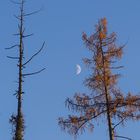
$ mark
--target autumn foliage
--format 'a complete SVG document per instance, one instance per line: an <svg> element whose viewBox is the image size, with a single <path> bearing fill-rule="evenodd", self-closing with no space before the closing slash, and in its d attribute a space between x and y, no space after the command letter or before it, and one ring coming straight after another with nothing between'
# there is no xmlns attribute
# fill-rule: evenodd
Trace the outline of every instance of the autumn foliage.
<svg viewBox="0 0 140 140"><path fill-rule="evenodd" d="M107 120L107 125L109 133L109 139L114 140L114 138L123 138L130 139L124 136L118 135L116 131L116 127L123 124L127 121L131 119L132 120L136 120L140 119L140 113L139 115L140 107L140 96L130 93L124 94L117 86L117 81L121 74L114 74L113 72L123 67L121 66L116 66L115 63L117 60L121 59L123 52L123 46L116 46L116 34L114 33L108 34L107 27L107 22L106 18L104 18L100 20L96 26L95 34L94 32L89 38L84 32L82 37L86 47L92 54L91 58L83 58L84 62L92 71L91 75L84 81L85 86L89 88L91 92L90 94L86 94L76 93L73 99L68 98L66 101L66 105L70 110L75 111L78 115L69 115L67 119L59 118L59 124L63 130L65 130L69 133L75 135L79 134L79 132L83 132L87 127L90 131L94 129L94 121L99 121L100 117Z"/></svg>

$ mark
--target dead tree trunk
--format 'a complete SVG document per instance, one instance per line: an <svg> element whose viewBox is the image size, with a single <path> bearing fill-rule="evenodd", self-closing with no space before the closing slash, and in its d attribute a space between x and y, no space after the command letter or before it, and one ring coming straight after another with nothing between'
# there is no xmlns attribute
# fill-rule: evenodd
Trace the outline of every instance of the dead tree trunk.
<svg viewBox="0 0 140 140"><path fill-rule="evenodd" d="M21 0L20 2L14 2L15 4L19 4L20 6L20 14L18 16L14 16L17 18L19 22L18 27L18 33L16 34L19 38L19 42L18 44L6 49L12 49L16 47L18 47L18 57L14 57L8 56L8 58L15 59L19 60L18 61L18 65L17 63L18 69L18 89L15 94L17 98L17 111L16 115L12 115L10 121L14 127L12 131L13 131L13 140L23 140L24 134L24 118L22 110L22 106L23 96L22 96L24 92L23 91L23 78L25 78L25 77L40 73L41 72L46 69L44 68L38 71L29 73L24 73L24 71L23 71L26 67L27 64L36 56L41 52L44 47L45 43L45 41L43 44L41 48L27 60L25 62L24 51L24 38L31 36L33 34L25 35L25 29L24 25L25 17L29 16L38 12L40 11L37 11L29 13L25 13L24 8L25 0Z"/></svg>

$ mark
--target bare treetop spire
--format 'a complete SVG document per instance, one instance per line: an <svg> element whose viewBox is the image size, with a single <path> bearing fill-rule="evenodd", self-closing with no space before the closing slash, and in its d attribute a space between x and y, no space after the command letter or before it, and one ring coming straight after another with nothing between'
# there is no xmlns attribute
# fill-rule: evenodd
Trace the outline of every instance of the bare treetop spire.
<svg viewBox="0 0 140 140"><path fill-rule="evenodd" d="M24 38L26 38L32 35L33 34L25 34L25 29L24 25L25 17L29 16L38 12L38 11L33 12L29 13L25 13L24 7L25 1L26 0L22 0L19 2L11 1L15 4L19 4L19 7L20 11L19 15L15 16L18 20L19 21L18 26L18 33L14 34L17 36L18 36L18 42L17 44L5 49L10 49L17 48L18 50L18 56L14 57L12 56L8 56L8 58L14 59L18 60L18 65L17 63L18 71L18 88L15 94L17 98L17 112L15 116L14 113L11 117L10 122L12 123L13 127L13 140L23 140L24 138L24 127L25 129L24 123L24 119L22 109L23 96L22 96L24 92L23 91L23 84L24 80L23 80L25 77L37 74L45 70L45 68L43 68L34 72L28 72L30 73L25 72L25 69L27 65L30 62L42 51L45 45L45 43L44 41L40 49L28 59L26 61L26 58L24 52L24 46L25 48L24 42Z"/></svg>

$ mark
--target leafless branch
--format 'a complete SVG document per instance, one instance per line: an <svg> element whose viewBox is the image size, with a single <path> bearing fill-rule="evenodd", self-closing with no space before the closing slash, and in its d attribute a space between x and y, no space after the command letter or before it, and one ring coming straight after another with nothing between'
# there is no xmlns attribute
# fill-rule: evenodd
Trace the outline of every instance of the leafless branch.
<svg viewBox="0 0 140 140"><path fill-rule="evenodd" d="M20 46L18 45L14 45L12 46L4 49L8 49L6 50L14 48Z"/></svg>
<svg viewBox="0 0 140 140"><path fill-rule="evenodd" d="M131 138L123 136L113 136L116 137L121 138L129 140L133 140Z"/></svg>
<svg viewBox="0 0 140 140"><path fill-rule="evenodd" d="M28 16L39 13L42 9L41 7L40 9L30 13L24 14L23 15L24 17Z"/></svg>
<svg viewBox="0 0 140 140"><path fill-rule="evenodd" d="M45 68L42 69L36 72L24 74L21 75L24 77L33 75L38 74L45 70Z"/></svg>
<svg viewBox="0 0 140 140"><path fill-rule="evenodd" d="M17 57L7 56L7 58L14 59L19 59L19 57Z"/></svg>
<svg viewBox="0 0 140 140"><path fill-rule="evenodd" d="M32 59L40 53L44 47L45 43L46 42L44 42L41 48L31 57L28 61L23 64L23 66L24 66L29 63Z"/></svg>
<svg viewBox="0 0 140 140"><path fill-rule="evenodd" d="M15 4L20 4L18 5L22 4L19 2L15 2L17 1L10 0L11 2Z"/></svg>
<svg viewBox="0 0 140 140"><path fill-rule="evenodd" d="M14 15L15 18L19 20L21 20L21 16Z"/></svg>
<svg viewBox="0 0 140 140"><path fill-rule="evenodd" d="M16 33L12 35L16 36L19 36L21 34L19 33Z"/></svg>
<svg viewBox="0 0 140 140"><path fill-rule="evenodd" d="M113 130L119 125L126 119L126 117L124 118L120 121L112 128Z"/></svg>
<svg viewBox="0 0 140 140"><path fill-rule="evenodd" d="M33 35L33 32L32 34L24 35L23 34L23 38L29 37Z"/></svg>

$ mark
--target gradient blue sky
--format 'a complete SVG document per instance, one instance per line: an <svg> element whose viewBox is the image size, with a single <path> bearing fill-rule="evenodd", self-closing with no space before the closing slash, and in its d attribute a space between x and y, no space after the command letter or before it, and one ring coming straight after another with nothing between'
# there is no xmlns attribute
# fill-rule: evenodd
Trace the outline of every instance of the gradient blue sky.
<svg viewBox="0 0 140 140"><path fill-rule="evenodd" d="M65 107L64 102L67 97L72 97L75 92L84 92L91 93L88 89L83 86L83 79L88 76L89 72L83 64L82 62L82 58L89 55L88 51L84 46L81 38L82 32L86 32L89 36L94 30L95 25L100 18L106 17L108 21L108 26L109 32L115 31L118 36L118 44L127 44L124 50L124 55L120 63L125 66L120 72L122 76L117 85L125 92L131 91L134 93L139 93L140 89L140 54L139 56L140 48L139 44L140 32L139 26L140 24L140 0L62 0L27 0L26 7L25 6L27 12L33 11L43 6L43 10L37 14L27 18L25 22L27 33L33 33L35 35L25 40L25 50L27 58L35 52L41 45L44 40L46 41L46 47L42 53L35 58L26 70L27 72L31 72L45 66L47 70L40 74L32 77L25 78L24 89L25 93L24 98L24 112L26 129L25 132L25 140L45 140L49 139L56 140L71 140L74 138L63 132L57 124L57 120L59 116L66 116L71 113ZM17 80L17 72L16 61L6 58L7 55L15 55L17 50L6 51L4 48L14 44L19 40L13 35L17 30L17 20L12 16L18 12L18 7L10 2L10 0L1 0L0 7L0 65L1 65L0 72L0 87L1 91L0 106L0 139L7 140L11 139L11 127L8 121L11 114L16 112L16 100L14 96L12 96L17 88L15 81ZM78 137L79 140L108 140L108 136L107 127L105 121L103 120L97 124L95 121L95 128L93 133L87 131ZM140 135L139 131L140 127L140 122L128 122L125 127L119 127L120 134L127 135L135 140L139 140ZM80 64L82 68L82 71L80 75L76 76L75 69L76 64Z"/></svg>

